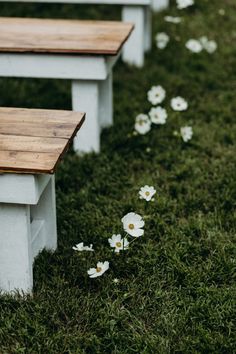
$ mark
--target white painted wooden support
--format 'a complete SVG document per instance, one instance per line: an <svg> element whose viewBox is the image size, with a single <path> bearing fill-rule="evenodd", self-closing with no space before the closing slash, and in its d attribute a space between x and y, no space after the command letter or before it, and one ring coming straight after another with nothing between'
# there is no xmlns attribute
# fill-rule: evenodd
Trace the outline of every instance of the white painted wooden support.
<svg viewBox="0 0 236 354"><path fill-rule="evenodd" d="M99 96L100 94L99 101L99 111L100 127L103 128L107 128L113 125L113 76L111 71L106 80L100 82L99 91Z"/></svg>
<svg viewBox="0 0 236 354"><path fill-rule="evenodd" d="M123 6L122 11L122 20L125 22L130 22L135 24L135 27L129 39L124 46L122 56L123 60L129 64L134 65L138 67L142 67L144 63L145 39L145 8L142 6Z"/></svg>
<svg viewBox="0 0 236 354"><path fill-rule="evenodd" d="M31 292L33 284L32 262L31 239L30 216L30 207L26 205L8 204L0 204L0 290L4 292L10 292L16 290L16 289L27 292Z"/></svg>
<svg viewBox="0 0 236 354"><path fill-rule="evenodd" d="M39 252L45 248L46 237L45 228L45 221L41 219L39 220L32 220L31 225L31 243L32 261L39 253Z"/></svg>
<svg viewBox="0 0 236 354"><path fill-rule="evenodd" d="M56 211L55 194L55 183L54 176L43 175L0 174L0 291L9 293L15 290L31 293L33 285L33 273L32 269L34 259L40 251L44 248L51 250L55 250L57 246Z"/></svg>
<svg viewBox="0 0 236 354"><path fill-rule="evenodd" d="M49 182L51 175L34 175L24 174L26 175L20 174L10 174L4 173L6 174L0 174L0 203L26 204L30 205L34 205L38 204L39 199L42 193Z"/></svg>
<svg viewBox="0 0 236 354"><path fill-rule="evenodd" d="M36 206L34 205L31 206L31 216L32 220L44 220L44 236L45 238L43 244L43 248L46 248L48 250L55 251L57 247L57 235L56 212L56 208L55 185L55 177L51 176L47 185L39 200L38 204ZM37 254L42 248L39 247Z"/></svg>
<svg viewBox="0 0 236 354"><path fill-rule="evenodd" d="M157 12L167 9L169 6L169 0L152 0L152 7L155 12Z"/></svg>
<svg viewBox="0 0 236 354"><path fill-rule="evenodd" d="M100 150L100 127L99 116L100 112L99 105L99 81L72 81L72 107L74 111L82 111L86 112L86 120L80 130L79 135L74 138L74 150L77 152L85 152L85 153L94 151L98 153Z"/></svg>
<svg viewBox="0 0 236 354"><path fill-rule="evenodd" d="M118 56L110 57L98 56L76 55L52 54L6 53L0 53L0 76L5 77L43 78L51 79L92 80L105 80L109 71L115 63Z"/></svg>
<svg viewBox="0 0 236 354"><path fill-rule="evenodd" d="M144 41L144 48L145 52L147 52L151 50L152 46L152 15L151 8L146 6L145 9L145 23L144 27L145 31L144 36L145 36Z"/></svg>

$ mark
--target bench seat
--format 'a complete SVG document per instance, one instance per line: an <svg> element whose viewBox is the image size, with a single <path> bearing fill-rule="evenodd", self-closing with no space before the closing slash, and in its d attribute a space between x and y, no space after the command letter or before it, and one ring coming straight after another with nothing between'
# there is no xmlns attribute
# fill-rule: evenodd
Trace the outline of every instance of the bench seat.
<svg viewBox="0 0 236 354"><path fill-rule="evenodd" d="M127 23L103 21L90 21L68 20L33 19L27 18L12 18L2 17L0 20L0 52L56 53L113 55L117 55L124 43L127 39L133 26Z"/></svg>
<svg viewBox="0 0 236 354"><path fill-rule="evenodd" d="M155 9L156 5L158 9L162 9L165 5L168 0L35 0L27 1L25 2L35 2L58 3L86 4L94 5L98 4L117 5L122 5L122 20L125 22L132 22L135 24L135 28L128 42L125 44L122 55L123 61L129 64L134 65L138 67L142 67L144 63L144 58L145 52L151 50L152 35L152 31L151 4Z"/></svg>
<svg viewBox="0 0 236 354"><path fill-rule="evenodd" d="M132 31L133 25L128 23L95 21L61 20L0 18L0 77L20 77L66 79L72 80L72 110L86 112L87 118L80 133L80 138L74 137L74 150L80 152L100 151L100 132L102 128L112 125L113 119L112 69L121 52L122 47Z"/></svg>
<svg viewBox="0 0 236 354"><path fill-rule="evenodd" d="M55 186L54 174L56 167L67 149L74 136L80 128L84 120L84 114L79 112L5 108L0 108L0 231L0 292L10 293L15 290L31 293L33 285L33 265L34 259L42 249L55 250L57 246Z"/></svg>

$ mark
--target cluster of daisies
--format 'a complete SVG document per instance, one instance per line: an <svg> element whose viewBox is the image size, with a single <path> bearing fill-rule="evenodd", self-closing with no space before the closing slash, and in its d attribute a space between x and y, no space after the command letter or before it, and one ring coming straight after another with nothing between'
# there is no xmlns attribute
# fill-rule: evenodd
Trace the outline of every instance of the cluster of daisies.
<svg viewBox="0 0 236 354"><path fill-rule="evenodd" d="M137 116L135 120L135 133L143 135L147 133L151 130L152 125L165 125L169 114L166 109L160 105L166 98L166 91L161 85L151 87L147 94L147 99L153 105L147 115L142 113ZM129 249L131 243L144 235L144 230L145 222L142 216L134 212L130 212L123 217L121 221L125 235L118 234L114 234L108 239L108 243L116 255ZM214 40L210 40L205 36L198 39L191 39L187 41L185 45L187 49L194 53L199 53L204 50L212 54L217 48L217 44ZM95 267L88 269L87 273L90 278L96 278L104 274L109 268L109 261L103 261L105 262L98 261ZM171 110L180 112L188 110L188 102L182 97L178 96L171 99L170 103ZM146 185L139 189L139 198L144 200L147 202L154 201L154 196L156 193L155 187ZM179 132L174 132L174 135L181 137L184 142L187 142L192 139L193 134L193 130L191 126L182 126ZM166 33L162 32L156 35L156 44L159 49L164 49L170 40L170 38ZM93 245L85 246L83 242L81 242L72 248L77 252L94 252ZM177 8L181 10L193 5L194 5L194 0L176 0ZM165 16L164 18L166 22L178 24L182 21L181 17ZM118 283L119 279L114 279L114 283Z"/></svg>
<svg viewBox="0 0 236 354"><path fill-rule="evenodd" d="M194 53L199 53L203 51L204 50L208 52L210 54L214 53L217 49L217 43L213 40L209 40L207 36L203 36L198 39L189 39L186 43L185 45L187 49Z"/></svg>
<svg viewBox="0 0 236 354"><path fill-rule="evenodd" d="M114 253L119 254L120 252L128 250L131 243L135 240L144 235L144 229L145 223L142 216L134 212L130 212L124 216L121 220L125 234L123 238L121 234L113 234L111 238L108 239L108 242ZM109 261L103 261L105 262L98 261L95 267L88 269L87 273L90 278L96 278L104 274L109 268ZM139 191L139 198L144 200L147 202L154 201L154 196L156 193L155 187L146 185L141 187ZM85 251L94 252L93 245L85 246L83 242L82 242L73 247L73 251L81 252ZM131 242L128 238L132 238ZM113 282L117 282L116 278Z"/></svg>
<svg viewBox="0 0 236 354"><path fill-rule="evenodd" d="M193 53L199 53L205 50L207 52L210 54L214 53L217 49L217 44L215 40L210 39L209 40L207 36L203 36L198 39L190 39L185 43L185 47L190 51ZM170 38L168 34L164 32L159 32L156 36L156 44L157 48L162 50L165 49L168 44L170 40ZM192 0L176 0L177 8L181 10L193 5L194 5L194 1ZM165 16L164 19L167 22L171 23L178 24L182 21L182 17Z"/></svg>
<svg viewBox="0 0 236 354"><path fill-rule="evenodd" d="M136 133L143 135L147 133L151 130L152 124L157 125L162 125L166 124L168 116L167 110L159 105L164 101L166 97L166 91L162 86L158 85L154 86L148 91L147 96L148 101L153 105L148 114L144 114L142 113L137 116L135 120L135 124L134 128ZM180 112L188 110L188 102L182 97L178 96L170 99L170 105L172 110ZM180 132L178 133L175 132L175 135L180 135L185 143L192 139L193 132L192 127L188 126L180 127Z"/></svg>

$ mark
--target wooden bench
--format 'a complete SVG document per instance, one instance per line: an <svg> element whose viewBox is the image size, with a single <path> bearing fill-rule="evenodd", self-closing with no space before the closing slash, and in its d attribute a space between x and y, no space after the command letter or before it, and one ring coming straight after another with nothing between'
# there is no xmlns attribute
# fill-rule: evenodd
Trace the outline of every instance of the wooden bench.
<svg viewBox="0 0 236 354"><path fill-rule="evenodd" d="M0 291L10 292L16 289L26 292L31 292L33 284L32 268L34 259L42 249L56 250L57 244L56 210L54 176L55 168L66 151L70 142L81 126L84 120L84 114L77 112L22 109L10 108L0 108Z"/></svg>
<svg viewBox="0 0 236 354"><path fill-rule="evenodd" d="M19 18L0 18L0 76L5 77L72 79L72 104L73 110L86 112L86 121L80 133L80 139L74 138L74 151L88 152L92 151L99 152L100 148L100 129L112 125L113 115L112 69L121 51L123 45L131 33L133 25L119 22L86 21L66 20L25 19Z"/></svg>
<svg viewBox="0 0 236 354"><path fill-rule="evenodd" d="M126 22L131 22L135 24L135 28L133 32L131 37L124 47L122 56L124 61L130 64L142 67L144 63L144 56L145 52L151 49L151 43L152 39L151 30L152 25L151 22L151 9L152 7L155 11L159 11L168 7L169 0L6 0L12 2L16 1L27 2L33 2L40 3L38 2L51 3L60 3L83 4L93 4L122 5L122 20ZM5 0L0 0L0 1L7 1Z"/></svg>

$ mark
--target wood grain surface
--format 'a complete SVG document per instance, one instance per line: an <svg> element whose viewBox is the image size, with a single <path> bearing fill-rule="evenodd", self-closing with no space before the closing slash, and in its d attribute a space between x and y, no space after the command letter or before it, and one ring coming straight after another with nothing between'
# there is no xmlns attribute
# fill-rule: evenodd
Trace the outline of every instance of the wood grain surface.
<svg viewBox="0 0 236 354"><path fill-rule="evenodd" d="M117 55L123 45L131 33L133 26L132 24L120 22L102 21L56 20L21 18L14 18L0 17L0 52L10 52L63 53L80 53L89 54L112 55Z"/></svg>
<svg viewBox="0 0 236 354"><path fill-rule="evenodd" d="M57 165L59 161L68 148L69 145L75 135L80 128L85 118L85 113L66 111L29 109L7 108L0 108L0 172L23 173L54 173Z"/></svg>

